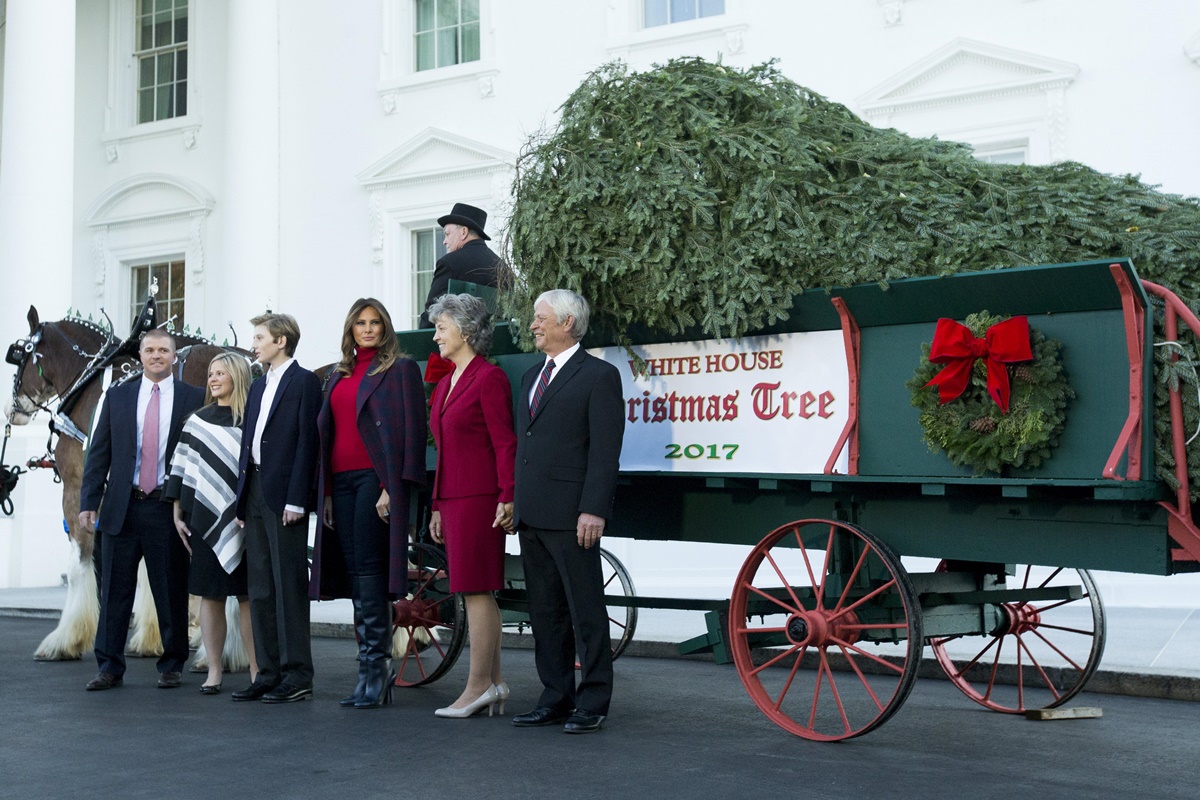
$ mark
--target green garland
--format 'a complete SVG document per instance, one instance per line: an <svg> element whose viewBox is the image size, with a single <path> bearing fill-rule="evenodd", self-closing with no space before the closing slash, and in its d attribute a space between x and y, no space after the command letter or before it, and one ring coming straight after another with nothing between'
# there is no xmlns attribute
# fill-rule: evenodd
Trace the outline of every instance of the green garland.
<svg viewBox="0 0 1200 800"><path fill-rule="evenodd" d="M1031 328L1032 362L1014 365L1010 370L1011 393L1009 414L1005 415L987 393L986 365L982 359L975 362L968 387L960 397L944 405L939 403L937 387L925 387L943 366L929 362L930 344L923 344L920 367L906 385L912 393L912 404L920 409L920 423L931 451L943 450L953 464L971 467L977 475L1002 472L1007 468L1035 468L1048 458L1057 444L1065 423L1067 402L1076 396L1066 379L1059 355L1062 344ZM1006 319L983 311L968 316L963 322L976 337L983 338L988 328Z"/></svg>

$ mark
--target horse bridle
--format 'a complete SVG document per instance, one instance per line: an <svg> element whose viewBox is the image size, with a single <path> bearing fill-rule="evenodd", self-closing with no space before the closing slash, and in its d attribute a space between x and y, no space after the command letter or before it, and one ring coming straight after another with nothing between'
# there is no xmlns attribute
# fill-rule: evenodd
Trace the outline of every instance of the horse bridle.
<svg viewBox="0 0 1200 800"><path fill-rule="evenodd" d="M37 347L41 340L45 322L38 325L28 338L20 338L10 345L5 356L5 361L17 367L13 380L12 403L12 408L17 408L17 402L20 395L20 387L25 368L32 356L36 365L38 360ZM45 406L36 400L32 401L40 408L49 411ZM38 364L39 374L42 368Z"/></svg>
<svg viewBox="0 0 1200 800"><path fill-rule="evenodd" d="M79 438L73 425L63 424L71 407L84 388L97 373L106 366L119 349L119 343L115 343L110 331L105 331L106 341L96 353L89 353L62 330L52 326L52 331L65 340L72 350L88 360L71 382L68 389L59 396L58 410L51 409L47 404L32 398L34 405L52 415L57 423L64 426L73 438ZM37 347L43 338L47 323L38 324L28 338L19 339L10 346L5 357L6 362L18 366L13 382L13 408L17 407L23 373L31 357L36 365L39 358ZM39 376L45 379L38 363Z"/></svg>

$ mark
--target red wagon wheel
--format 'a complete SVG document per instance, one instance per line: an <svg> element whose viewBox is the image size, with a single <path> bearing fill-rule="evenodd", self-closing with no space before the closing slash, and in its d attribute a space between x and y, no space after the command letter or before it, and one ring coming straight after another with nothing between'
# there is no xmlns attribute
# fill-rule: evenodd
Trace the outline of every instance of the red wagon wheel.
<svg viewBox="0 0 1200 800"><path fill-rule="evenodd" d="M417 686L436 681L453 666L461 651L465 638L465 604L460 594L452 594L449 590L448 569L444 553L435 546L423 543L411 543L409 551L408 598L393 602L394 626L400 653L393 658L393 666L397 672L396 686Z"/></svg>
<svg viewBox="0 0 1200 800"><path fill-rule="evenodd" d="M849 523L815 519L793 522L770 533L750 553L740 571L731 596L729 623L733 658L745 688L758 707L776 724L797 736L829 742L859 736L881 725L904 703L915 681L923 644L920 606L911 580L899 560L879 538Z"/></svg>
<svg viewBox="0 0 1200 800"><path fill-rule="evenodd" d="M1067 702L1084 687L1099 665L1105 644L1106 626L1103 604L1090 573L1085 570L1012 564L980 573L981 590L1019 589L1035 597L1038 592L1052 596L1049 600L1022 599L985 606L995 609L996 624L979 645L960 635L929 640L938 662L953 684L974 701L994 711L1017 714L1027 710L1057 707ZM937 569L942 572L948 567L944 560Z"/></svg>

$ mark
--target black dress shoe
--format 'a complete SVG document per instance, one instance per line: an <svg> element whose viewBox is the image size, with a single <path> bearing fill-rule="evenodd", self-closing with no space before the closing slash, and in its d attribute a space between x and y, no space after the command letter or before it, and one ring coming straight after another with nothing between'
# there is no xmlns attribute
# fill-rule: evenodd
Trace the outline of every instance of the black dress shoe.
<svg viewBox="0 0 1200 800"><path fill-rule="evenodd" d="M86 691L99 691L121 686L123 683L123 678L112 673L101 671L86 685Z"/></svg>
<svg viewBox="0 0 1200 800"><path fill-rule="evenodd" d="M275 689L262 696L262 702L272 704L288 703L312 698L313 691L311 687L305 688L297 687L287 683L282 683Z"/></svg>
<svg viewBox="0 0 1200 800"><path fill-rule="evenodd" d="M556 709L551 707L539 706L530 712L514 716L511 723L517 727L538 727L562 723L571 716L570 712Z"/></svg>
<svg viewBox="0 0 1200 800"><path fill-rule="evenodd" d="M576 734L588 733L599 731L606 716L581 709L576 709L564 725L563 729L565 733Z"/></svg>
<svg viewBox="0 0 1200 800"><path fill-rule="evenodd" d="M181 673L177 671L169 671L160 674L158 681L158 688L177 688L181 686Z"/></svg>
<svg viewBox="0 0 1200 800"><path fill-rule="evenodd" d="M246 701L258 701L265 695L272 691L275 687L255 681L248 688L232 693L231 697L234 702Z"/></svg>

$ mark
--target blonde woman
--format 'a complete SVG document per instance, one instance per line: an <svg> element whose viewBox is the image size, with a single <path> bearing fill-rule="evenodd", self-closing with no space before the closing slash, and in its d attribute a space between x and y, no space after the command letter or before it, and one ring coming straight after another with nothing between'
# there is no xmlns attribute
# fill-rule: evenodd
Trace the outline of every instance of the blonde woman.
<svg viewBox="0 0 1200 800"><path fill-rule="evenodd" d="M164 497L173 500L175 526L191 557L188 582L189 593L201 596L200 619L201 633L208 659L208 675L199 692L211 696L221 692L223 669L222 658L227 629L225 611L226 597L237 596L239 603L241 635L249 656L252 680L257 673L247 589L247 568L243 559L244 529L235 524L235 503L243 420L251 377L246 359L235 352L220 353L209 364L205 404L186 420L173 459Z"/></svg>

